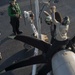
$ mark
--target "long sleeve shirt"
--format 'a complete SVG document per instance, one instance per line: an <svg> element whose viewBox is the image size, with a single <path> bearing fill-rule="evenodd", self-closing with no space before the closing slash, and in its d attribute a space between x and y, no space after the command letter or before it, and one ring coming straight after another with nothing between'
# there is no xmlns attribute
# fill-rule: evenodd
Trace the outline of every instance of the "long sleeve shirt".
<svg viewBox="0 0 75 75"><path fill-rule="evenodd" d="M56 26L56 34L55 39L59 41L63 41L67 39L68 39L68 38L67 34L69 29L69 25L63 25L56 20L55 17L55 13L53 11L52 16L52 20L53 22Z"/></svg>
<svg viewBox="0 0 75 75"><path fill-rule="evenodd" d="M18 3L17 2L14 6L10 6L12 5L8 6L8 15L11 17L16 17L16 13L17 14L21 15L21 11Z"/></svg>

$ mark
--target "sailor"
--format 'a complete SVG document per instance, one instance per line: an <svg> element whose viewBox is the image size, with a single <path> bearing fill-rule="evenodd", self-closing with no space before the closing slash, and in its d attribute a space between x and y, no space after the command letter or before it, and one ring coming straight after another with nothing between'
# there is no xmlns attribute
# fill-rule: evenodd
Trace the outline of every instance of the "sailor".
<svg viewBox="0 0 75 75"><path fill-rule="evenodd" d="M56 25L56 34L54 44L53 42L52 46L47 54L48 57L46 58L50 57L49 58L53 56L53 54L57 52L57 49L58 51L60 47L61 48L65 47L68 43L69 42L67 33L68 33L69 28L70 20L69 16L64 17L61 23L56 20L55 18L56 6L52 6L51 8L52 12L52 19L53 23Z"/></svg>
<svg viewBox="0 0 75 75"><path fill-rule="evenodd" d="M14 35L19 34L23 33L19 30L19 26L20 22L19 20L21 17L21 11L19 5L16 1L17 0L11 0L10 3L10 5L8 7L8 14L10 17L10 24L11 24Z"/></svg>

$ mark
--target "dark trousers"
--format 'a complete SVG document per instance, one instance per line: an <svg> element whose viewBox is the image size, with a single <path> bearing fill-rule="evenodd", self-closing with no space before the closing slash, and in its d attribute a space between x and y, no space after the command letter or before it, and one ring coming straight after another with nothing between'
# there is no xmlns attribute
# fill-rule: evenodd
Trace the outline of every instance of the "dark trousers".
<svg viewBox="0 0 75 75"><path fill-rule="evenodd" d="M11 18L10 24L11 24L14 35L15 34L19 32L19 18L13 17L15 18Z"/></svg>
<svg viewBox="0 0 75 75"><path fill-rule="evenodd" d="M43 66L43 67L39 69L37 74L35 75L48 75L46 74L52 70L52 67L50 62L49 62L47 63Z"/></svg>
<svg viewBox="0 0 75 75"><path fill-rule="evenodd" d="M75 47L74 49L75 40L75 36L70 40L69 41L69 42L66 47L67 50L69 47L71 47L71 49L75 54Z"/></svg>
<svg viewBox="0 0 75 75"><path fill-rule="evenodd" d="M20 35L15 37L16 40L18 40L33 46L44 52L44 54L33 57L31 57L25 60L24 60L17 63L16 63L6 68L6 71L8 71L8 70L13 70L13 69L20 68L20 67L29 66L29 65L33 65L33 64L45 63L45 65L38 71L37 75L46 75L50 70L52 70L51 61L53 55L59 50L59 47L62 47L62 45L64 45L65 44L66 45L68 41L68 40L62 41L62 42L58 41L56 39L52 46L49 44L42 41L34 38L32 38L27 36L22 36L22 35ZM44 54L46 54L44 55ZM45 56L47 56L45 57ZM49 59L49 60L48 59ZM48 61L47 61L48 60Z"/></svg>
<svg viewBox="0 0 75 75"><path fill-rule="evenodd" d="M68 44L69 40L62 41L58 41L56 39L50 48L47 52L46 54L45 61L47 62L46 65L43 66L39 71L37 75L48 75L46 74L52 70L52 62L51 61L54 54L61 50L65 49L66 45Z"/></svg>
<svg viewBox="0 0 75 75"><path fill-rule="evenodd" d="M54 43L52 45L46 54L46 59L51 60L54 54L61 50L65 49L65 48L69 41L68 39L63 41L59 41L55 39Z"/></svg>
<svg viewBox="0 0 75 75"><path fill-rule="evenodd" d="M50 43L53 44L55 40L54 36L51 36L51 40Z"/></svg>

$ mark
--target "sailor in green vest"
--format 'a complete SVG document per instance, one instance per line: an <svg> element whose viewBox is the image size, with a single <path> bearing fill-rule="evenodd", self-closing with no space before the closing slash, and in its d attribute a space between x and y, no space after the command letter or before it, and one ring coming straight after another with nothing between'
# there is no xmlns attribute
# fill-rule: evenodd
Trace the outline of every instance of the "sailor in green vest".
<svg viewBox="0 0 75 75"><path fill-rule="evenodd" d="M20 21L19 21L21 17L21 10L18 3L17 4L16 0L11 0L10 3L10 5L8 7L8 14L10 17L10 23L12 27L13 33L15 35L23 33L20 31L19 32L19 27Z"/></svg>

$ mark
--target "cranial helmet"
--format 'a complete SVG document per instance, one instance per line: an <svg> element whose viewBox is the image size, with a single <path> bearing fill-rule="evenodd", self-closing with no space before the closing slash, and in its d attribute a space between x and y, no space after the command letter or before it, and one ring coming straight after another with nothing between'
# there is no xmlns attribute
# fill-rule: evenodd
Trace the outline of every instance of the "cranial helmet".
<svg viewBox="0 0 75 75"><path fill-rule="evenodd" d="M70 24L70 20L69 16L67 16L63 18L63 20L62 24L65 25L69 25Z"/></svg>
<svg viewBox="0 0 75 75"><path fill-rule="evenodd" d="M45 21L49 26L52 22L52 18L51 15L47 16L46 15Z"/></svg>

